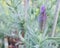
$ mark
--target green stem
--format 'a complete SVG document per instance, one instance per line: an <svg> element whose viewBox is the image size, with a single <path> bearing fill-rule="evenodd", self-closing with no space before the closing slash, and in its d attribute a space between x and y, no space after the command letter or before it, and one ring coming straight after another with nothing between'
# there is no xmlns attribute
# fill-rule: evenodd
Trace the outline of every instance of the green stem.
<svg viewBox="0 0 60 48"><path fill-rule="evenodd" d="M57 23L58 19L59 14L58 16L59 12L59 0L57 0L56 8L54 16L54 20L52 30L52 37L54 37L56 28Z"/></svg>

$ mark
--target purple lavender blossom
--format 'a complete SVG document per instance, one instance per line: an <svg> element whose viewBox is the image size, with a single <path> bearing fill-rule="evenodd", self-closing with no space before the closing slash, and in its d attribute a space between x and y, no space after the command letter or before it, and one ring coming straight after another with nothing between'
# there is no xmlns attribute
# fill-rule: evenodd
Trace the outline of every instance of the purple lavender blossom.
<svg viewBox="0 0 60 48"><path fill-rule="evenodd" d="M44 13L46 9L45 6L46 5L42 5L40 9L40 12L43 13Z"/></svg>
<svg viewBox="0 0 60 48"><path fill-rule="evenodd" d="M47 16L46 15L46 9L44 5L42 5L40 9L39 21L41 31L44 30L46 23Z"/></svg>

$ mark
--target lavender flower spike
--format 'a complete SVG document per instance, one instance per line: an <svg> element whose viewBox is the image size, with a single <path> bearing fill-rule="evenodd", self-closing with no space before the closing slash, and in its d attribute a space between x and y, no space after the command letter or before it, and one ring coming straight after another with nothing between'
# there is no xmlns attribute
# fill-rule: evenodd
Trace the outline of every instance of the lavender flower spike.
<svg viewBox="0 0 60 48"><path fill-rule="evenodd" d="M46 9L44 5L42 5L40 9L39 21L39 24L41 32L44 32L45 29L47 16L46 15Z"/></svg>
<svg viewBox="0 0 60 48"><path fill-rule="evenodd" d="M46 8L45 9L45 5L42 5L40 9L41 14L42 13L45 12Z"/></svg>

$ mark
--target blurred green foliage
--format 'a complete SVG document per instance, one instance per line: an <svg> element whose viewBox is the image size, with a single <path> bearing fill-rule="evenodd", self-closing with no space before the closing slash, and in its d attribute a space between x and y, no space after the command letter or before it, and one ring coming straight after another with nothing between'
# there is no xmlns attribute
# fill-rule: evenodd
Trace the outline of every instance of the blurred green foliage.
<svg viewBox="0 0 60 48"><path fill-rule="evenodd" d="M23 0L0 0L0 38L4 37L4 35L8 35L9 33L9 36L11 31L13 31L11 30L17 28L18 30L18 34L21 30L22 29L26 30L25 31L25 38L24 36L25 41L24 41L26 44L26 48L57 48L58 47L58 43L59 45L60 43L59 39L60 40L59 36L60 38L60 14L59 12L59 16L56 29L56 37L58 38L49 38L49 35L52 29L54 15L56 6L56 0L31 0L29 3L29 8L27 12L28 12L28 15L26 19L28 20L26 22L25 18L24 5L23 1L24 2ZM46 8L47 20L47 24L46 29L47 30L43 33L40 33L39 25L38 21L38 17L40 13L40 9L41 5L42 5L45 4ZM49 44L52 42L53 45ZM45 33L46 32L46 36Z"/></svg>

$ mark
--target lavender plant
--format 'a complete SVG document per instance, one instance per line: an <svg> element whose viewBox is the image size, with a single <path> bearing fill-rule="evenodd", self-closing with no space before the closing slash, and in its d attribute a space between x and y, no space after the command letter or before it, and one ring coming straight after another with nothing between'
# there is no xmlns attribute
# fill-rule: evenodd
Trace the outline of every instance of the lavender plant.
<svg viewBox="0 0 60 48"><path fill-rule="evenodd" d="M51 24L53 23L50 21L53 21L54 13L54 12L56 9L55 10L56 2L52 0L49 0L46 5L43 6L44 3L45 5L45 0L43 0L39 1L41 0L33 1L30 2L30 0L7 0L9 1L5 0L1 0L0 3L0 10L2 10L0 16L0 33L2 33L4 34L0 36L0 37L4 38L4 36L9 35L7 36L11 36L12 29L14 32L17 28L18 32L18 35L15 35L15 37L18 36L16 37L20 37L18 38L23 42L21 43L25 43L21 46L18 47L25 48L58 48L58 47L60 43L60 37L50 37L49 34L50 30L51 32L51 27L49 26L53 26ZM17 42L16 46L17 45L22 42ZM39 23L38 20L38 16L39 18ZM57 12L59 12L58 10ZM44 33L41 33L42 32Z"/></svg>

